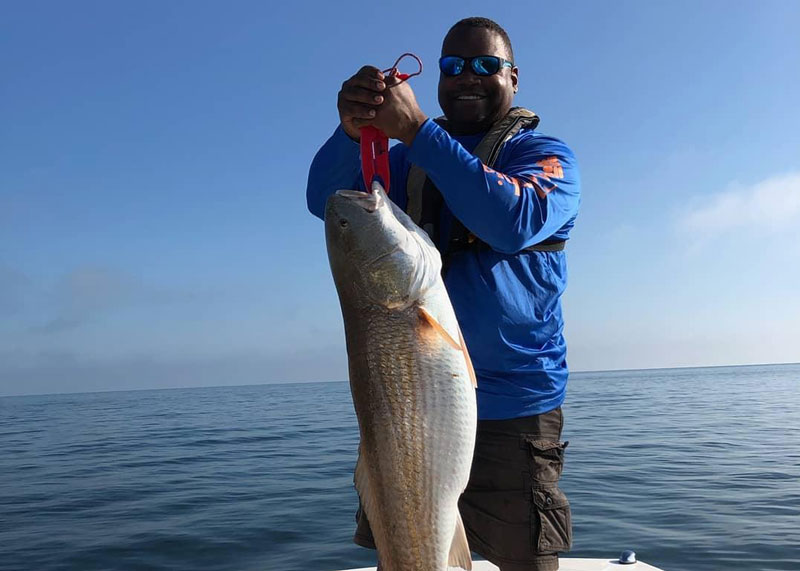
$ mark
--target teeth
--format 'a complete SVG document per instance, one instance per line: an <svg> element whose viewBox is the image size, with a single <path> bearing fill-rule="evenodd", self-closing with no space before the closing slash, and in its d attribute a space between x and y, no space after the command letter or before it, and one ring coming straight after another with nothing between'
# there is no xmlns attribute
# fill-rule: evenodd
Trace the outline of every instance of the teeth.
<svg viewBox="0 0 800 571"><path fill-rule="evenodd" d="M477 95L461 95L456 98L459 100L476 100L483 99L483 96Z"/></svg>

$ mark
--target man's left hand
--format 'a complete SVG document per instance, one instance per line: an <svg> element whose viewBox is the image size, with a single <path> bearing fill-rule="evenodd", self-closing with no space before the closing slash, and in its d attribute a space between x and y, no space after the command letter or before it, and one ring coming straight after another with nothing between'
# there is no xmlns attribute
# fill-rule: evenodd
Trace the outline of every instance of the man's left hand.
<svg viewBox="0 0 800 571"><path fill-rule="evenodd" d="M409 84L394 77L387 77L385 81L387 88L383 91L384 99L383 103L379 105L375 119L370 123L380 129L391 138L397 139L410 146L419 129L428 117L421 111L414 94Z"/></svg>

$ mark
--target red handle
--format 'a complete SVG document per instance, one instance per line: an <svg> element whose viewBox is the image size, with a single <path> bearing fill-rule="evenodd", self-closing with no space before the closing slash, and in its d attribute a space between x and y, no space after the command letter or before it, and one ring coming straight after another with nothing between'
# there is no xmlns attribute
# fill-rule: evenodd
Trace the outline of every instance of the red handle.
<svg viewBox="0 0 800 571"><path fill-rule="evenodd" d="M360 143L362 166L362 171L367 192L371 192L372 182L377 178L388 195L390 183L388 136L382 131L373 126L360 127Z"/></svg>
<svg viewBox="0 0 800 571"><path fill-rule="evenodd" d="M372 183L375 179L379 180L388 196L390 183L389 154L388 137L384 132L373 126L360 127L360 143L362 166L362 172L367 192L371 192ZM398 58L393 67L383 71L384 74L395 77L401 81L405 81L411 77L418 75L422 72L422 62L415 54L405 53ZM398 72L397 66L404 57L411 57L419 64L419 70L411 74Z"/></svg>

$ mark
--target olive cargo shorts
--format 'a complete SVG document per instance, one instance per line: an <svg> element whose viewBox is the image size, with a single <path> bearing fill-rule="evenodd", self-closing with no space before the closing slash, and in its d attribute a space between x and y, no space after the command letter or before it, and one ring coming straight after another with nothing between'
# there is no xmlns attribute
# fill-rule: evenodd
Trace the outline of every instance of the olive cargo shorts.
<svg viewBox="0 0 800 571"><path fill-rule="evenodd" d="M570 550L572 537L570 508L566 497L557 484L563 468L564 451L568 443L560 442L563 420L561 408L540 415L504 420L483 420L478 422L476 445L469 483L458 504L471 549L505 571L550 571L558 569L558 552ZM366 516L359 506L354 543L374 550L375 546Z"/></svg>

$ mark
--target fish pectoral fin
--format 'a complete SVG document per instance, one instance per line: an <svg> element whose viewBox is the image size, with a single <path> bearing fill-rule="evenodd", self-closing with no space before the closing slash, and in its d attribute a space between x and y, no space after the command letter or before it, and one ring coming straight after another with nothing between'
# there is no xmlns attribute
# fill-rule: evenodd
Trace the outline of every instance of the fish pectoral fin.
<svg viewBox="0 0 800 571"><path fill-rule="evenodd" d="M477 388L477 379L470 356L468 351L462 334L459 327L459 338L461 345L462 350L465 358L468 371L473 388Z"/></svg>
<svg viewBox="0 0 800 571"><path fill-rule="evenodd" d="M430 325L437 334L447 343L456 350L461 351L464 356L469 376L473 387L477 389L477 379L460 327L457 326L459 338L457 342L431 313L421 305L419 308L419 314L423 321Z"/></svg>
<svg viewBox="0 0 800 571"><path fill-rule="evenodd" d="M438 333L447 343L457 350L462 350L462 347L448 332L430 312L425 307L419 306L419 313L420 317Z"/></svg>
<svg viewBox="0 0 800 571"><path fill-rule="evenodd" d="M472 561L464 526L459 512L457 511L456 527L451 545L448 562L448 566L455 567L459 567L468 571L472 570Z"/></svg>

